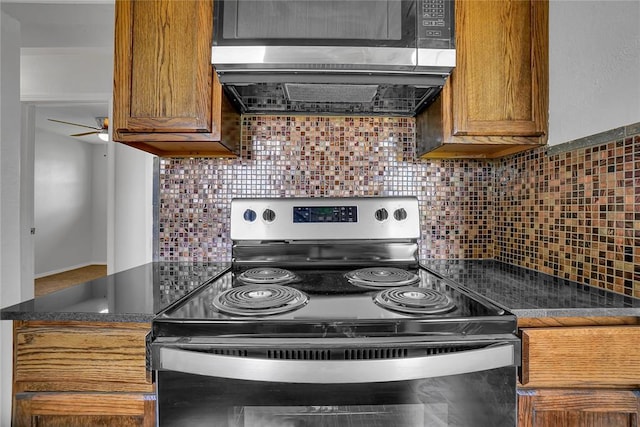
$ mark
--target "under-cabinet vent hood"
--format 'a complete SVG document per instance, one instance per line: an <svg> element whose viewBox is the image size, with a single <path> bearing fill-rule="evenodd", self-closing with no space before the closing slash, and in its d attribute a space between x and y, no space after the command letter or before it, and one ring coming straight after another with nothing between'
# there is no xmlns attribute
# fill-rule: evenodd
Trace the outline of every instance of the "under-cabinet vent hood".
<svg viewBox="0 0 640 427"><path fill-rule="evenodd" d="M453 30L453 0L338 0L313 2L306 0L221 0L215 2L212 62L228 96L242 113L263 114L290 114L297 113L363 115L413 116L432 101L438 94L455 65L456 55Z"/></svg>
<svg viewBox="0 0 640 427"><path fill-rule="evenodd" d="M398 79L380 78L380 83L374 83L376 79L368 79L366 83L359 83L342 75L334 75L331 82L319 82L328 79L306 75L308 82L303 79L294 79L301 83L279 82L264 82L265 76L255 83L237 83L229 82L223 83L228 96L242 113L261 114L301 113L324 114L412 116L423 107L429 104L439 93L444 83L444 78L429 78L427 84L408 84Z"/></svg>

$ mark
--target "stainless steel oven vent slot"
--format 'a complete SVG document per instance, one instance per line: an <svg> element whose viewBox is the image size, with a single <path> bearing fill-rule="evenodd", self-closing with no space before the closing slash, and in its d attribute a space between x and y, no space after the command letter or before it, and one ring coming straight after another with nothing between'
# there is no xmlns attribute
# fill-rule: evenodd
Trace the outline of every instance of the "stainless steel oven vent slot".
<svg viewBox="0 0 640 427"><path fill-rule="evenodd" d="M427 356L452 353L471 350L479 348L478 346L444 346L442 347L429 347L421 349L414 349L397 347L389 348L357 348L344 350L344 360L357 360L380 359L389 359Z"/></svg>
<svg viewBox="0 0 640 427"><path fill-rule="evenodd" d="M295 360L331 360L331 354L330 350L314 349L307 349L303 350L293 349L285 349L279 350L267 350L267 358L270 359Z"/></svg>
<svg viewBox="0 0 640 427"><path fill-rule="evenodd" d="M215 348L211 350L212 354L229 356L242 357L248 357L249 355L247 350L241 349L233 349L219 348Z"/></svg>
<svg viewBox="0 0 640 427"><path fill-rule="evenodd" d="M425 348L426 355L434 355L451 353L455 352L473 350L479 347L465 346L452 346L450 347L441 347Z"/></svg>
<svg viewBox="0 0 640 427"><path fill-rule="evenodd" d="M478 349L486 346L482 345L477 346L462 345L449 345L445 346L425 347L373 347L331 348L309 348L305 349L299 348L216 348L206 351L213 354L236 357L281 360L322 361L327 360L373 360L396 359L431 356Z"/></svg>
<svg viewBox="0 0 640 427"><path fill-rule="evenodd" d="M344 360L356 360L379 359L385 359L404 358L408 357L409 351L407 348L371 348L369 349L366 348L362 349L346 349L344 352Z"/></svg>

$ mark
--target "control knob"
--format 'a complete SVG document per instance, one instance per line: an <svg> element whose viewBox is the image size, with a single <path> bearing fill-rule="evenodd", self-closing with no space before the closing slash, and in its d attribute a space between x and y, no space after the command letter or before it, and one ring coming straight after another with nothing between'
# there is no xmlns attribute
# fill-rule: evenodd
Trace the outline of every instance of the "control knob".
<svg viewBox="0 0 640 427"><path fill-rule="evenodd" d="M265 209L262 214L263 220L269 223L273 222L274 221L276 217L276 213L273 210L269 209Z"/></svg>
<svg viewBox="0 0 640 427"><path fill-rule="evenodd" d="M407 213L405 209L403 208L399 208L394 211L394 218L398 221L402 221L406 219L407 217Z"/></svg>
<svg viewBox="0 0 640 427"><path fill-rule="evenodd" d="M385 208L381 208L375 211L375 217L377 221L381 222L387 220L389 215L388 216L388 212Z"/></svg>
<svg viewBox="0 0 640 427"><path fill-rule="evenodd" d="M256 220L257 216L256 212L254 210L250 209L246 209L243 214L243 217L245 221L249 222L253 222Z"/></svg>

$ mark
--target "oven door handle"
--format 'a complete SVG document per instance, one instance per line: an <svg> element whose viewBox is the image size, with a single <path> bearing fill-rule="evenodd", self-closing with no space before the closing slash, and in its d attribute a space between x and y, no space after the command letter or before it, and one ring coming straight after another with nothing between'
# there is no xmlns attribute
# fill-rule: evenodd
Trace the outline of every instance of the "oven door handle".
<svg viewBox="0 0 640 427"><path fill-rule="evenodd" d="M206 376L241 380L292 383L334 384L345 383L369 383L414 380L470 373L510 366L516 366L516 351L514 342L509 342L478 349L421 357L367 360L279 360L219 355L171 347L160 347L159 352L159 369Z"/></svg>

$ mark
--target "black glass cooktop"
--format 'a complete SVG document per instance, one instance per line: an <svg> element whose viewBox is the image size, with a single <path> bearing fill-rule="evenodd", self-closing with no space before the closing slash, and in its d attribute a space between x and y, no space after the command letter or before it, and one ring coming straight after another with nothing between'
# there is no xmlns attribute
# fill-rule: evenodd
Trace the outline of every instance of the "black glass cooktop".
<svg viewBox="0 0 640 427"><path fill-rule="evenodd" d="M275 290L260 283L248 283L241 279L244 271L238 270L228 272L217 279L199 288L161 313L154 323L172 322L197 325L201 328L218 324L225 325L224 334L234 333L231 325L243 325L243 331L250 330L257 334L290 331L299 332L325 330L327 325L370 325L372 330L387 331L411 328L411 324L439 322L445 324L464 323L471 326L501 318L500 322L515 320L510 314L487 302L472 292L423 269L415 268L409 272L418 276L417 282L399 286L391 284L386 289L395 289L400 299L408 300L409 305L433 294L438 295L439 310L432 314L421 311L413 313L405 309L399 310L382 306L377 300L386 287L377 284L372 289L350 282L345 274L354 269L288 269L293 275L276 286ZM280 287L295 289L296 301L291 310L281 310L271 314L257 310L255 314L241 314L225 310L219 299L226 294L232 294L233 298L255 298L261 305L265 298L282 299ZM442 309L442 300L448 301L451 305Z"/></svg>

